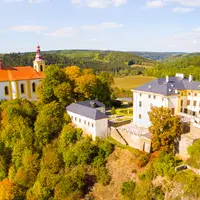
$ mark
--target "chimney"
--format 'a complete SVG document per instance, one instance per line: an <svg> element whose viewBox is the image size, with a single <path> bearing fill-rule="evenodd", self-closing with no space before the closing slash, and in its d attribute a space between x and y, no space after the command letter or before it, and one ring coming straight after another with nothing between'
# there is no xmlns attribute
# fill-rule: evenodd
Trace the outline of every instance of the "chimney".
<svg viewBox="0 0 200 200"><path fill-rule="evenodd" d="M3 65L2 60L0 60L0 69L2 69Z"/></svg>
<svg viewBox="0 0 200 200"><path fill-rule="evenodd" d="M92 108L96 108L97 107L96 103L91 101L90 103L92 107Z"/></svg>
<svg viewBox="0 0 200 200"><path fill-rule="evenodd" d="M193 80L193 76L191 75L189 75L189 82L192 82Z"/></svg>
<svg viewBox="0 0 200 200"><path fill-rule="evenodd" d="M169 80L169 76L166 76L166 81L168 84Z"/></svg>

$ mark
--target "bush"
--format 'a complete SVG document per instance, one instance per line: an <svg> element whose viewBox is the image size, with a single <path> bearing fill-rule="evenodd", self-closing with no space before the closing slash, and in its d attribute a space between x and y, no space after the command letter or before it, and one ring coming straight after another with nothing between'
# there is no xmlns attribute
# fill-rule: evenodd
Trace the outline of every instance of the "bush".
<svg viewBox="0 0 200 200"><path fill-rule="evenodd" d="M170 177L174 175L175 173L175 168L177 165L177 161L173 155L172 153L160 152L162 153L160 153L158 158L154 164L155 173L158 175L163 176L170 176Z"/></svg>
<svg viewBox="0 0 200 200"><path fill-rule="evenodd" d="M200 168L200 140L198 140L194 142L194 144L188 147L188 152L190 156L190 159L187 161L189 165L190 165L196 168Z"/></svg>
<svg viewBox="0 0 200 200"><path fill-rule="evenodd" d="M114 105L111 110L111 114L113 115L117 113L116 112Z"/></svg>
<svg viewBox="0 0 200 200"><path fill-rule="evenodd" d="M143 167L146 166L149 161L150 156L147 154L145 154L140 156L136 159L136 163L139 167Z"/></svg>
<svg viewBox="0 0 200 200"><path fill-rule="evenodd" d="M134 196L134 190L136 186L135 182L133 181L129 181L131 182L123 182L122 184L121 193L124 198L128 200L132 200L135 199Z"/></svg>
<svg viewBox="0 0 200 200"><path fill-rule="evenodd" d="M107 169L105 168L107 167L101 166L97 168L94 168L93 170L94 174L96 177L98 182L105 186L105 185L109 184L110 180L111 180L111 176L109 174Z"/></svg>

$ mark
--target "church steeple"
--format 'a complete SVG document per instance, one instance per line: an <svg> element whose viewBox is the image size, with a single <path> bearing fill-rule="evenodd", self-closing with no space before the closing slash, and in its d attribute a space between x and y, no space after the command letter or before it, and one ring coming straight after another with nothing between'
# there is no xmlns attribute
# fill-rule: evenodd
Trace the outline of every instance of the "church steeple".
<svg viewBox="0 0 200 200"><path fill-rule="evenodd" d="M36 49L36 53L35 60L33 62L34 69L38 72L44 71L45 67L45 62L42 58L42 56L40 50L40 46L38 45Z"/></svg>

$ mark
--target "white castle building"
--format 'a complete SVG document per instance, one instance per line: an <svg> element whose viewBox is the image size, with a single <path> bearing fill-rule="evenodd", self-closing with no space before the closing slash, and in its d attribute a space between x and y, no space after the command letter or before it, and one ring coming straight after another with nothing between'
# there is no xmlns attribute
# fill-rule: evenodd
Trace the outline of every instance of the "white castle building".
<svg viewBox="0 0 200 200"><path fill-rule="evenodd" d="M173 114L180 114L184 113L194 117L198 117L200 113L200 82L194 81L192 75L189 76L189 78L184 77L184 74L176 74L176 76L174 77L159 78L137 88L132 90L133 94L133 108L134 112L133 117L133 122L135 125L148 128L151 124L149 117L148 112L151 111L151 107L155 106L156 107L165 107L170 109Z"/></svg>

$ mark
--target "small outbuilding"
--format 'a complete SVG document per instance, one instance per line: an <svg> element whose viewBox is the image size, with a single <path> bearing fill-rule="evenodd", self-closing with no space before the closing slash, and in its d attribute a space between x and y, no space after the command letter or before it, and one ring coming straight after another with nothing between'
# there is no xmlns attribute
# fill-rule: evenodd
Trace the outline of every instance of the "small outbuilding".
<svg viewBox="0 0 200 200"><path fill-rule="evenodd" d="M69 115L71 119L73 124L79 128L83 129L84 134L91 136L94 141L96 137L102 138L107 137L108 133L108 118L106 114L105 113L105 105L100 102L96 100L92 100L90 101L78 102L70 104L70 105L66 107L66 111Z"/></svg>

